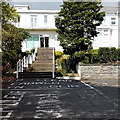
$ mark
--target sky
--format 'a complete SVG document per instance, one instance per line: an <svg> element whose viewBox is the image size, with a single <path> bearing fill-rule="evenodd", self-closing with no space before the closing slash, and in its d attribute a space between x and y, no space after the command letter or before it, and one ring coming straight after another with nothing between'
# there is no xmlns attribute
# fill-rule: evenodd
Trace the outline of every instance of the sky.
<svg viewBox="0 0 120 120"><path fill-rule="evenodd" d="M11 4L9 5L29 5L31 9L43 9L48 10L46 9L51 10L49 9L54 10L60 9L60 5L61 5L63 0L5 0L7 1ZM120 0L102 0L103 7L104 6L117 6L118 5L118 1L120 1Z"/></svg>

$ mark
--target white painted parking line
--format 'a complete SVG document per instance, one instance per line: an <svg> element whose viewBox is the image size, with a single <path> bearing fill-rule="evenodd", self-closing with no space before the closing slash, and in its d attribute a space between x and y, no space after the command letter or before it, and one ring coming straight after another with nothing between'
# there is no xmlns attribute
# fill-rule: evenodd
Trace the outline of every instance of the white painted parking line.
<svg viewBox="0 0 120 120"><path fill-rule="evenodd" d="M92 89L93 89L100 94L105 98L108 100L110 101L108 102L111 102L114 106L118 107L118 104L114 103L111 99L102 93L102 92L88 84L83 81L80 82L87 86L91 88Z"/></svg>
<svg viewBox="0 0 120 120"><path fill-rule="evenodd" d="M0 116L0 119L7 118L9 118L11 115L13 111L14 110L8 110L6 111L2 111L2 112L2 116ZM5 115L3 115L3 114L7 114Z"/></svg>
<svg viewBox="0 0 120 120"><path fill-rule="evenodd" d="M20 103L18 102L14 102L16 103L4 103L0 104L0 105L4 106L2 105L12 106L16 106Z"/></svg>

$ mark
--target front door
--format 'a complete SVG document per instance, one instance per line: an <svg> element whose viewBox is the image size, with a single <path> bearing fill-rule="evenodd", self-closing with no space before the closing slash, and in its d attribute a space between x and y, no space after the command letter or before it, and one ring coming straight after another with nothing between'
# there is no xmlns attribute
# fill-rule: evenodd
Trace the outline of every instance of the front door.
<svg viewBox="0 0 120 120"><path fill-rule="evenodd" d="M49 47L49 37L45 37L41 36L40 39L40 47Z"/></svg>

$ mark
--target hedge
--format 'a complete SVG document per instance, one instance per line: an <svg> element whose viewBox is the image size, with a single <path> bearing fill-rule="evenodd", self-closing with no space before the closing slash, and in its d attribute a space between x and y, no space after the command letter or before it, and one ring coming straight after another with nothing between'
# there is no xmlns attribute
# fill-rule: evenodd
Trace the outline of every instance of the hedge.
<svg viewBox="0 0 120 120"><path fill-rule="evenodd" d="M92 58L91 62L92 60L92 63L106 63L111 62L120 61L120 48L116 49L115 47L107 48L109 47L101 47L98 49L98 53L94 54L94 53L91 54Z"/></svg>

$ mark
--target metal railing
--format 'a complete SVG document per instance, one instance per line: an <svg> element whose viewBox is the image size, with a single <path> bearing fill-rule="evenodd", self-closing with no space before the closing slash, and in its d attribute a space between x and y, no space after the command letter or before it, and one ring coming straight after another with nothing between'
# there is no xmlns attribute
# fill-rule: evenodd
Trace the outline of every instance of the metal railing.
<svg viewBox="0 0 120 120"><path fill-rule="evenodd" d="M17 68L16 73L16 78L20 77L18 75L19 72L23 72L24 68L26 68L35 61L37 53L38 47L36 47L34 53L30 54L32 55L24 56L23 59L19 59L19 61L17 63L17 67L16 70Z"/></svg>
<svg viewBox="0 0 120 120"><path fill-rule="evenodd" d="M53 46L53 61L52 65L53 63L52 68L53 66L52 71L52 78L55 78L55 48Z"/></svg>

